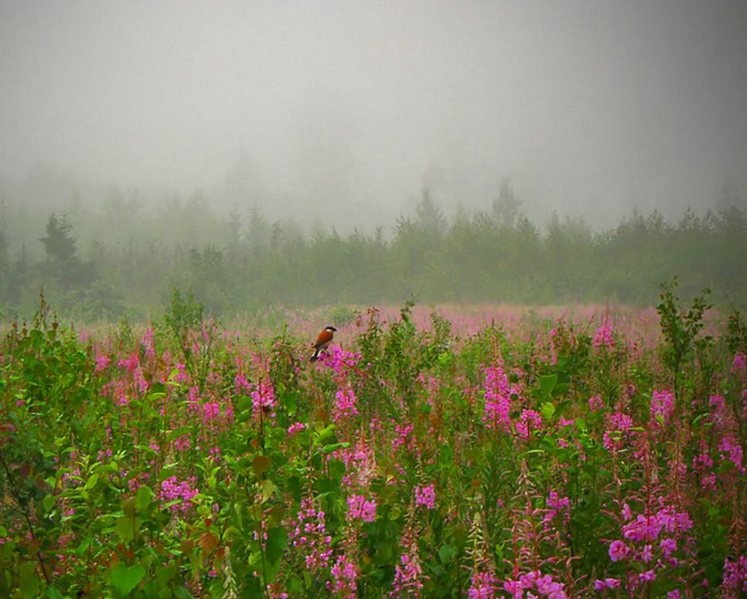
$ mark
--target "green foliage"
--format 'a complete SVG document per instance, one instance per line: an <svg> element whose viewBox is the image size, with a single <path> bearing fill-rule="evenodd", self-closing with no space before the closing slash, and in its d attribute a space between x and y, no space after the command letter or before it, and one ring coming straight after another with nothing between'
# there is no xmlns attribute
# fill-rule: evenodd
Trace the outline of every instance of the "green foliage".
<svg viewBox="0 0 747 599"><path fill-rule="evenodd" d="M734 310L729 316L728 320L726 340L728 348L732 354L740 353L747 354L747 326L741 314L738 310Z"/></svg>
<svg viewBox="0 0 747 599"><path fill-rule="evenodd" d="M113 196L102 212L79 208L75 213L75 238L69 218L55 214L49 217L46 236L39 239L34 230L46 226L20 211L8 210L2 231L23 230L0 245L0 302L8 306L6 312L30 315L39 289L43 287L64 316L94 320L104 318L115 320L126 310L131 316L155 313L172 286L191 290L205 312L212 317L264 312L271 306L352 306L399 303L413 295L423 302L514 303L612 302L649 305L655 298L658 283L678 273L688 284L680 290L684 298L696 297L704 286L713 289L714 302L747 298L747 221L737 208L698 216L690 210L677 224L668 224L658 212L646 217L636 212L611 231L594 231L581 220L552 215L547 223L533 223L520 211L521 201L506 181L490 209L470 215L462 211L450 222L426 189L411 215L403 215L390 231L340 233L318 229L307 235L293 221L269 222L256 210L223 218L211 209L208 199L200 196L168 203L160 211L147 212L135 198Z"/></svg>
<svg viewBox="0 0 747 599"><path fill-rule="evenodd" d="M181 338L186 331L196 329L202 324L204 307L201 303L195 301L193 292L183 295L181 291L177 288L173 288L171 294L169 307L163 317L164 324L172 333L176 338Z"/></svg>
<svg viewBox="0 0 747 599"><path fill-rule="evenodd" d="M660 302L657 307L657 311L660 317L660 325L662 333L666 342L662 349L664 363L671 371L674 381L675 392L677 390L682 364L696 351L703 352L710 344L711 338L707 336L698 339L699 333L704 326L703 317L705 312L712 307L706 299L710 293L710 289L705 289L702 296L694 299L689 309L682 308L678 299L674 294L674 289L678 286L676 277L671 283L663 286L664 290L660 295Z"/></svg>
<svg viewBox="0 0 747 599"><path fill-rule="evenodd" d="M341 306L334 306L328 310L327 315L328 322L338 327L350 324L356 321L359 315L358 311L354 308L349 306L339 305Z"/></svg>
<svg viewBox="0 0 747 599"><path fill-rule="evenodd" d="M66 215L51 214L46 227L47 236L40 239L44 245L45 252L48 258L62 262L69 262L76 258L77 251L75 239L71 235L72 226Z"/></svg>

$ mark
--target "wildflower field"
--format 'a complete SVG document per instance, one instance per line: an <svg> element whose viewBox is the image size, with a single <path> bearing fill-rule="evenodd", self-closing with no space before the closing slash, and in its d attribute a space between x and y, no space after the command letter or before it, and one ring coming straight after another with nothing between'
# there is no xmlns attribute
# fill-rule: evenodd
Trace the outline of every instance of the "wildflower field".
<svg viewBox="0 0 747 599"><path fill-rule="evenodd" d="M399 597L539 598L606 597L681 598L747 596L747 503L744 452L747 435L746 329L740 315L710 311L704 297L684 306L667 288L656 311L595 309L563 314L488 315L487 307L461 322L456 307L427 316L408 303L398 311L366 310L334 322L287 315L288 326L276 334L218 326L182 304L154 324L82 331L58 325L43 307L34 323L11 325L0 344L0 597L264 598ZM310 342L325 324L340 325L335 342L317 363L309 364Z"/></svg>

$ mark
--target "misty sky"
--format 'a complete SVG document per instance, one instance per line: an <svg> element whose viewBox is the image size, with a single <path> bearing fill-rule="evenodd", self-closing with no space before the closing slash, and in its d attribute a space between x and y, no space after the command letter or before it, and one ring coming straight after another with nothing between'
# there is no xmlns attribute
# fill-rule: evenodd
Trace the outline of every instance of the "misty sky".
<svg viewBox="0 0 747 599"><path fill-rule="evenodd" d="M0 178L10 194L19 195L41 166L65 172L80 186L139 188L144 196L157 198L176 190L187 197L196 187L225 209L259 207L272 217L292 216L309 224L315 215L340 228L384 222L412 209L424 185L449 215L461 203L467 210L488 209L503 178L509 178L531 217L542 220L552 211L585 215L591 222L612 225L635 206L646 213L657 207L674 216L686 207L713 204L726 180L747 196L747 3L743 0L434 1L382 0L306 1L0 0Z"/></svg>

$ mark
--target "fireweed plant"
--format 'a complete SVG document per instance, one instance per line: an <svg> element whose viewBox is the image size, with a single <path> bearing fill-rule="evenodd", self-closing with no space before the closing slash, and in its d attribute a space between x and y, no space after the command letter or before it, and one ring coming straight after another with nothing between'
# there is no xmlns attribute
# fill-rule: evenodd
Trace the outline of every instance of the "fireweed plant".
<svg viewBox="0 0 747 599"><path fill-rule="evenodd" d="M0 348L0 597L282 598L545 598L601 597L690 598L747 596L747 364L744 320L736 313L702 337L705 300L683 310L669 286L661 297L661 335L650 328L650 310L638 330L630 313L623 322L610 311L577 320L532 317L503 326L495 322L461 336L448 319L434 314L426 327L415 320L411 302L393 317L372 309L362 314L316 364L308 364L309 347L286 328L273 339L247 338L202 319L199 307L178 296L168 319L152 325L88 334L60 327L43 304L33 323L12 324Z"/></svg>

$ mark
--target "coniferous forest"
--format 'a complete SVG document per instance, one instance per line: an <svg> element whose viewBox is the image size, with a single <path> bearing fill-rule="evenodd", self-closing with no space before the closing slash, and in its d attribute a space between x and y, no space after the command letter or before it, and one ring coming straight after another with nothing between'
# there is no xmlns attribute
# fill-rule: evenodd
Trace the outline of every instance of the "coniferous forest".
<svg viewBox="0 0 747 599"><path fill-rule="evenodd" d="M258 209L221 216L203 196L173 201L158 209L146 211L137 199L115 194L101 207L82 207L72 202L69 209L51 212L4 205L0 214L0 308L6 317L31 315L37 306L40 289L61 315L87 320L143 319L160 313L175 289L192 293L208 314L225 316L253 312L271 305L315 306L335 304L398 304L410 297L419 302L512 303L530 304L604 302L650 305L663 283L678 275L683 296L693 297L706 287L712 288L714 301L739 308L747 295L747 217L736 205L699 214L689 209L678 222L667 222L657 210L648 215L634 212L611 230L595 231L582 220L551 214L545 223L537 223L524 216L511 188L506 184L488 211L447 217L425 189L413 215L400 217L392 228L366 232L366 223L348 235L316 225L306 232L292 220L269 222Z"/></svg>

